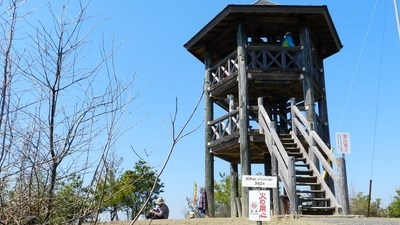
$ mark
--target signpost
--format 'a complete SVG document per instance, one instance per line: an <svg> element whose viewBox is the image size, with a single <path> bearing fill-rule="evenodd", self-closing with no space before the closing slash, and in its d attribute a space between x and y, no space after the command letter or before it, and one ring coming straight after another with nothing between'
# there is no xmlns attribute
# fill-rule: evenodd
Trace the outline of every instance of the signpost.
<svg viewBox="0 0 400 225"><path fill-rule="evenodd" d="M249 190L249 221L257 221L257 224L262 224L262 221L271 221L271 211L270 207L271 203L270 194L270 190ZM242 175L242 187L267 188L277 188L277 176L262 176Z"/></svg>
<svg viewBox="0 0 400 225"><path fill-rule="evenodd" d="M351 153L350 142L350 134L348 133L338 133L340 132L336 133L336 146L337 150L343 154L349 154Z"/></svg>

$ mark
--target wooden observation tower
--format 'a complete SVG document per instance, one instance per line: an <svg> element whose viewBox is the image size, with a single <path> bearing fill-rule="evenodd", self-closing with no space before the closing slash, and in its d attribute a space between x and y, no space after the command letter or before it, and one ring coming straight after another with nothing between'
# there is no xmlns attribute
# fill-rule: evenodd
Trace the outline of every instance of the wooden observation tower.
<svg viewBox="0 0 400 225"><path fill-rule="evenodd" d="M278 176L278 188L271 190L272 210L275 215L284 214L349 214L345 164L344 157L335 157L331 150L323 59L340 51L342 45L326 6L297 6L279 5L266 1L259 1L251 5L228 5L183 46L205 65L204 80L205 102L205 186L207 194L208 212L209 217L214 217L214 156L229 163L231 171L231 216L248 216L248 188L241 188L240 194L238 185L241 175L251 175L252 164L264 164L264 176ZM295 47L282 47L282 39L289 30L293 35Z"/></svg>

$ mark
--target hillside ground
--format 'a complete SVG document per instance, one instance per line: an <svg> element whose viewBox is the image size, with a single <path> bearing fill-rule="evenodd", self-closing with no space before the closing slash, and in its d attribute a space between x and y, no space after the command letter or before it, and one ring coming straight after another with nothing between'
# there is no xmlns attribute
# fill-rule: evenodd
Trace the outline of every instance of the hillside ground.
<svg viewBox="0 0 400 225"><path fill-rule="evenodd" d="M336 217L332 216L326 217L310 217L302 216L297 218L285 217L272 217L270 221L261 222L264 225L333 225L373 225L377 224L392 225L400 225L400 219L374 218L367 218L358 216ZM195 218L193 219L182 219L176 220L172 219L164 220L139 220L134 223L136 225L214 225L257 225L257 221L249 221L248 218ZM104 222L98 224L102 225L130 225L133 221L119 221L115 222Z"/></svg>

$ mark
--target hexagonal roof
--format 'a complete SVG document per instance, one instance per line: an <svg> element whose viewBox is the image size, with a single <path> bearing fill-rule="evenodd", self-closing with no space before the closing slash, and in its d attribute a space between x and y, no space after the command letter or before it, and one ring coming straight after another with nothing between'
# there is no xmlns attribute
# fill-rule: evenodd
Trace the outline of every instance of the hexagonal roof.
<svg viewBox="0 0 400 225"><path fill-rule="evenodd" d="M213 50L214 60L218 61L226 56L237 48L236 39L237 23L241 20L246 21L247 33L257 30L263 30L272 31L283 35L287 31L297 31L305 25L310 28L312 41L321 52L324 59L338 52L343 47L340 40L330 15L326 6L299 6L277 5L267 1L259 1L252 5L228 5L184 45L187 50L202 62L204 62L204 56L206 48Z"/></svg>

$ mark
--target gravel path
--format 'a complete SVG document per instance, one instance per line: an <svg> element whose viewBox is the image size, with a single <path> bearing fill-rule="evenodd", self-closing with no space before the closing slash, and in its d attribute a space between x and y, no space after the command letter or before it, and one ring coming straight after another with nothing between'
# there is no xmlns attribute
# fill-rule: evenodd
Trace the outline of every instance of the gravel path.
<svg viewBox="0 0 400 225"><path fill-rule="evenodd" d="M350 218L336 217L320 217L316 218L312 218L312 220L328 224L343 225L400 225L400 219L379 218L375 218L355 217Z"/></svg>

